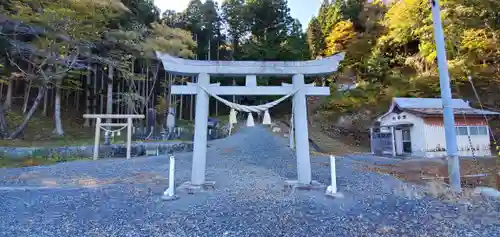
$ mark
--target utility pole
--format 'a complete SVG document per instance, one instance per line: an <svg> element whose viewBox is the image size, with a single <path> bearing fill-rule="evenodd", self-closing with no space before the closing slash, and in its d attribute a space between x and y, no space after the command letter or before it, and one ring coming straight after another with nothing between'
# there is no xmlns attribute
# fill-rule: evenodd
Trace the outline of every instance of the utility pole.
<svg viewBox="0 0 500 237"><path fill-rule="evenodd" d="M220 42L219 41L220 37L218 37L217 40L217 46L216 53L217 51L216 58L218 62L220 59L219 50L220 46ZM215 116L218 117L218 110L219 112L218 105L218 101L216 98L215 103ZM219 82L218 79L217 82Z"/></svg>
<svg viewBox="0 0 500 237"><path fill-rule="evenodd" d="M437 54L438 66L440 81L441 99L442 99L444 123L446 142L446 147L448 163L449 182L453 191L457 192L461 192L460 170L460 166L458 154L454 114L453 109L448 66L446 55L445 43L440 13L439 0L430 0L432 7L432 13L434 32Z"/></svg>

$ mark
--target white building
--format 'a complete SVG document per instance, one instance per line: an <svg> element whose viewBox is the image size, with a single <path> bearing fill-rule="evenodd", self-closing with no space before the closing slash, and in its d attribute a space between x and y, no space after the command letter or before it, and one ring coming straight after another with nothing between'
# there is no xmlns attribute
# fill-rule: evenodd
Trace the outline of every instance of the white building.
<svg viewBox="0 0 500 237"><path fill-rule="evenodd" d="M388 112L379 117L371 130L372 144L372 153L383 153L400 156L435 157L439 157L446 156L446 147L445 132L443 124L443 117L442 102L440 98L394 98ZM455 125L457 133L457 143L460 156L491 156L490 137L490 130L485 116L498 115L500 113L472 108L467 101L459 99L453 99L453 105L455 117Z"/></svg>

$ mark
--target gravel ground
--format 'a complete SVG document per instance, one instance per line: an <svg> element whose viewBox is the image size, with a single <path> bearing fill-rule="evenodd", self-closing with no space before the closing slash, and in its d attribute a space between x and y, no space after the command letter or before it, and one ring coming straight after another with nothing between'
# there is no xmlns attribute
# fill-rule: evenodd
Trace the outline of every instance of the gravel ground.
<svg viewBox="0 0 500 237"><path fill-rule="evenodd" d="M500 206L499 202L450 203L420 195L417 187L410 187L389 176L366 172L356 169L356 161L349 158L339 159L337 163L339 190L346 196L341 199L326 198L322 191L291 191L283 189L284 180L296 178L296 162L292 152L288 149L284 140L269 133L265 128L257 127L243 130L231 137L212 142L208 150L207 179L216 181L216 190L193 194L179 193L180 199L170 202L161 201L160 196L167 187L168 167L168 157L139 158L130 160L116 159L62 163L52 166L15 169L0 169L0 236L73 236L239 236L474 236L500 236ZM191 153L176 154L176 181L178 185L190 179ZM328 158L324 157L312 157L314 179L328 184L329 176Z"/></svg>

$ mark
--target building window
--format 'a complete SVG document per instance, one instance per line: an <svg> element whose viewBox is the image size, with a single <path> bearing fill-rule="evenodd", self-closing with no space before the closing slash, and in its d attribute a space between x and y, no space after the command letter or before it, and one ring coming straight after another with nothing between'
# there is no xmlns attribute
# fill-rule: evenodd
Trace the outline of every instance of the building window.
<svg viewBox="0 0 500 237"><path fill-rule="evenodd" d="M470 135L487 135L487 127L485 126L471 126L470 128L469 126Z"/></svg>
<svg viewBox="0 0 500 237"><path fill-rule="evenodd" d="M488 135L488 128L485 126L457 126L456 129L457 136L465 136L469 135L473 136L480 135Z"/></svg>
<svg viewBox="0 0 500 237"><path fill-rule="evenodd" d="M481 126L479 127L478 128L478 134L481 135L488 135L488 128L485 126Z"/></svg>
<svg viewBox="0 0 500 237"><path fill-rule="evenodd" d="M456 127L456 132L458 136L464 136L468 135L468 131L467 127L463 126L458 126L460 127Z"/></svg>
<svg viewBox="0 0 500 237"><path fill-rule="evenodd" d="M469 126L470 135L478 135L478 127L472 126L470 128Z"/></svg>

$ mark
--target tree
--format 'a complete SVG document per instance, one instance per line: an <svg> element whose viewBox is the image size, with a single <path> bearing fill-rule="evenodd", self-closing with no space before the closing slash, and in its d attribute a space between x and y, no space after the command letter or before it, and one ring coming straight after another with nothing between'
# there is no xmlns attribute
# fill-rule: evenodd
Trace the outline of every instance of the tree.
<svg viewBox="0 0 500 237"><path fill-rule="evenodd" d="M38 95L26 115L22 123L9 135L10 139L16 138L24 130L44 96L48 85L52 84L59 87L68 72L80 69L79 58L89 52L89 42L100 38L105 29L109 19L118 15L125 10L122 3L111 0L101 1L83 0L79 1L65 0L44 0L40 1L28 0L11 0L13 10L6 14L18 24L28 29L30 37L24 39L28 44L18 41L17 31L13 34L1 34L0 36L9 41L12 47L8 55L9 60L27 80L32 80L39 85ZM60 98L56 97L55 126L55 131L59 136L64 134L60 119ZM23 65L15 61L20 61L25 65L29 65L33 68L32 72L23 69Z"/></svg>
<svg viewBox="0 0 500 237"><path fill-rule="evenodd" d="M198 45L200 46L197 48L203 52L207 52L207 56L202 58L213 59L217 58L217 53L218 45L220 45L222 39L221 30L221 17L219 13L218 5L212 0L207 0L201 7L203 27L202 32L202 38L198 38L199 40Z"/></svg>
<svg viewBox="0 0 500 237"><path fill-rule="evenodd" d="M317 19L321 29L323 35L326 37L329 33L332 28L338 21L342 20L341 9L340 1L334 1L333 3L327 0L324 0L320 8Z"/></svg>
<svg viewBox="0 0 500 237"><path fill-rule="evenodd" d="M437 70L433 26L428 0L413 0L397 1L385 6L380 0L370 2L354 0L323 2L316 21L311 21L308 31L308 38L312 51L317 48L318 24L322 30L325 43L324 54L329 55L341 51L346 52L346 57L334 79L341 80L354 78L358 85L356 89L341 94L337 93L329 102L326 108L334 114L347 113L355 114L367 110L377 113L385 109L393 96L408 96L431 97L439 96L439 75ZM474 95L467 81L468 76L473 76L482 101L493 107L500 106L500 97L494 95L499 94L499 42L500 2L489 0L443 0L441 8L444 25L449 68L452 81L452 87L457 96L474 99Z"/></svg>
<svg viewBox="0 0 500 237"><path fill-rule="evenodd" d="M345 0L341 1L337 1L339 2L341 15L343 20L351 21L356 28L360 28L363 24L359 18L360 13L364 11L363 10L364 6L367 1L365 0Z"/></svg>
<svg viewBox="0 0 500 237"><path fill-rule="evenodd" d="M295 18L289 30L288 36L287 36L282 44L281 51L281 55L278 57L282 60L292 61L295 60L306 60L310 58L310 53L309 48L307 42L307 35L303 31L301 23Z"/></svg>
<svg viewBox="0 0 500 237"><path fill-rule="evenodd" d="M192 35L186 31L176 28L171 28L163 24L157 23L152 23L150 28L142 27L141 30L132 31L114 30L106 34L107 48L111 49L107 57L102 59L103 62L114 67L120 78L124 78L129 86L129 92L118 96L124 99L119 103L125 103L129 108L133 108L133 113L142 113L146 110L150 100L155 97L152 90L147 92L145 97L141 97L135 82L150 79L156 84L158 77L158 72L161 65L156 57L156 52L160 52L175 56L190 58L194 57L193 49L196 47L196 43L192 40ZM145 78L141 75L136 75L131 69L137 59L142 60L148 65L151 65L153 78ZM166 96L166 103L171 104L168 100L171 96ZM108 94L112 91L108 89ZM169 94L171 89L168 89Z"/></svg>
<svg viewBox="0 0 500 237"><path fill-rule="evenodd" d="M331 32L326 39L326 44L325 55L332 55L342 51L346 50L348 46L351 42L356 36L356 32L355 32L353 23L350 21L340 21L333 27Z"/></svg>
<svg viewBox="0 0 500 237"><path fill-rule="evenodd" d="M162 24L164 24L170 27L175 28L182 28L186 27L184 25L185 23L183 17L184 17L182 13L176 12L173 10L166 10L162 15L161 22L162 20Z"/></svg>
<svg viewBox="0 0 500 237"><path fill-rule="evenodd" d="M232 56L233 59L239 57L239 47L240 41L247 31L248 30L247 19L248 12L244 0L228 0L223 2L222 9L222 14L223 18L227 25L229 35L231 40Z"/></svg>
<svg viewBox="0 0 500 237"><path fill-rule="evenodd" d="M322 56L322 52L324 49L324 38L318 19L314 16L309 23L307 31L307 39L309 48L312 58L316 58L320 56Z"/></svg>
<svg viewBox="0 0 500 237"><path fill-rule="evenodd" d="M156 22L160 19L159 15L160 11L154 4L154 0L121 0L126 8L128 9L127 13L122 15L119 19L119 24L123 27L128 28L133 26L133 23L136 23L147 26L154 22Z"/></svg>

